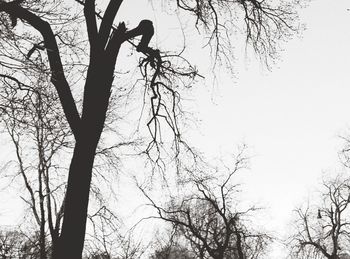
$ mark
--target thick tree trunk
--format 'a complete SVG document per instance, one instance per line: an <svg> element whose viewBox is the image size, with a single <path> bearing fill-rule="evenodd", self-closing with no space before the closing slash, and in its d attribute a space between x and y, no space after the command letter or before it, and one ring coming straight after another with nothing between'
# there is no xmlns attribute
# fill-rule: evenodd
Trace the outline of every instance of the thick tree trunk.
<svg viewBox="0 0 350 259"><path fill-rule="evenodd" d="M65 212L61 235L53 252L53 259L77 259L81 258L83 248L86 224L86 220L88 205L90 185L95 152L95 147L91 146L89 142L79 141L76 144L70 168L65 205Z"/></svg>
<svg viewBox="0 0 350 259"><path fill-rule="evenodd" d="M58 247L58 239L54 239L53 237L52 242L49 253L48 252L49 258L54 258L54 256L55 256L57 252L56 252L58 248L57 245Z"/></svg>
<svg viewBox="0 0 350 259"><path fill-rule="evenodd" d="M61 234L58 240L57 246L53 255L53 259L81 259L84 245L89 195L93 166L96 150L103 128L107 111L113 78L114 64L107 65L103 59L98 59L91 62L92 66L89 69L85 85L83 109L81 123L70 167L65 202L64 215Z"/></svg>
<svg viewBox="0 0 350 259"><path fill-rule="evenodd" d="M41 226L40 227L40 234L39 241L40 255L40 259L45 259L47 258L46 249L45 231L44 227L44 223L40 223L43 225Z"/></svg>

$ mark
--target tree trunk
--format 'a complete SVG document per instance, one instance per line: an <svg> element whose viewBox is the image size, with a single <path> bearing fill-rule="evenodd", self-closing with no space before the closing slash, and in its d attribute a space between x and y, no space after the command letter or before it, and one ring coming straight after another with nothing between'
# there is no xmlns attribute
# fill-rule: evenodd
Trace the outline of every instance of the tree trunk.
<svg viewBox="0 0 350 259"><path fill-rule="evenodd" d="M46 244L45 225L46 222L45 215L44 199L42 182L43 181L42 177L43 175L43 171L41 167L41 165L39 165L39 180L38 178L39 184L39 197L40 217L40 224L39 239L40 255L40 259L45 259L47 258L46 249Z"/></svg>
<svg viewBox="0 0 350 259"><path fill-rule="evenodd" d="M237 239L236 243L238 256L239 259L244 259L245 257L243 252L242 243L242 239L240 234L236 228L236 235Z"/></svg>
<svg viewBox="0 0 350 259"><path fill-rule="evenodd" d="M62 231L57 243L57 247L53 252L53 259L81 259L84 245L89 195L93 166L96 150L103 128L107 111L113 78L114 64L109 64L101 56L99 59L91 61L87 76L85 87L83 109L81 123L69 171L68 184L66 193Z"/></svg>
<svg viewBox="0 0 350 259"><path fill-rule="evenodd" d="M92 171L95 152L95 148L90 146L89 144L79 140L76 144L70 168L66 196L65 207L65 211L61 235L53 252L53 259L77 259L81 258L83 248L85 233L87 212Z"/></svg>
<svg viewBox="0 0 350 259"><path fill-rule="evenodd" d="M43 222L42 221L40 228L39 245L40 255L40 259L45 259L47 258L46 251L46 245L45 232L45 228L44 230L45 226Z"/></svg>

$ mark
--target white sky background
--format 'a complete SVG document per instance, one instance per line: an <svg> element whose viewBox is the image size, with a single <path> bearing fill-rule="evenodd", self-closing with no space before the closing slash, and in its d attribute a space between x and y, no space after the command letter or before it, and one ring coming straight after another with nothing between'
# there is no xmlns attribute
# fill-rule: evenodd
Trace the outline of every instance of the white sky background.
<svg viewBox="0 0 350 259"><path fill-rule="evenodd" d="M349 1L318 0L311 2L310 6L301 12L301 17L308 29L303 33L302 39L295 39L285 46L285 52L281 54L282 60L270 73L253 64L246 64L247 70L241 69L235 84L229 81L220 83L219 92L220 97L216 99L217 106L206 106L205 110L201 110L203 121L203 145L216 154L230 152L236 143L243 142L247 143L255 156L252 160L250 173L246 177L244 184L251 198L260 201L269 208L270 218L266 218L274 228L283 234L289 222L293 208L302 202L321 180L323 171L339 166L337 153L341 147L341 142L338 136L347 132L350 121L349 115L350 107L349 97L350 93L349 77L350 67L350 35L349 26L350 22ZM277 250L270 258L283 258Z"/></svg>
<svg viewBox="0 0 350 259"><path fill-rule="evenodd" d="M233 81L226 79L220 81L219 86L196 89L191 97L196 99L195 103L198 113L200 133L193 138L194 143L209 156L225 155L233 150L239 144L243 142L248 144L251 152L254 156L251 162L251 170L244 176L244 187L247 192L247 198L260 202L268 208L266 221L268 226L282 234L290 221L291 213L294 207L301 203L320 181L323 172L338 166L338 152L342 146L338 136L350 130L350 87L349 83L350 69L350 10L350 2L346 0L315 0L301 12L301 19L308 26L301 39L295 39L285 45L285 50L281 55L281 59L270 72L263 69L257 61L237 60L237 78ZM12 216L7 206L1 206L0 223L9 224L18 218ZM0 202L4 205L9 203L9 196L1 194ZM268 258L281 259L282 255L277 250ZM6 150L2 149L0 153L0 161L6 160ZM20 204L19 200L12 196L11 204ZM156 39L160 42L167 39L158 35ZM148 18L134 14L135 19Z"/></svg>
<svg viewBox="0 0 350 259"><path fill-rule="evenodd" d="M349 97L350 93L349 74L350 70L350 33L349 26L350 22L349 1L318 0L311 2L309 7L301 11L301 17L307 27L302 39L295 39L285 46L285 52L281 54L282 61L269 73L261 69L259 65L247 64L247 69L241 71L235 84L228 82L222 82L219 91L220 97L216 99L217 106L207 106L206 110L201 112L203 119L204 140L211 144L203 142L203 146L213 149L213 154L229 152L237 142L243 141L249 145L256 156L252 159L251 170L244 182L251 198L260 201L269 208L270 218L265 219L282 234L290 222L292 209L302 202L321 180L323 171L339 166L337 153L341 147L341 142L338 136L347 132L350 121L349 115L350 107ZM282 258L282 254L276 251L270 258Z"/></svg>

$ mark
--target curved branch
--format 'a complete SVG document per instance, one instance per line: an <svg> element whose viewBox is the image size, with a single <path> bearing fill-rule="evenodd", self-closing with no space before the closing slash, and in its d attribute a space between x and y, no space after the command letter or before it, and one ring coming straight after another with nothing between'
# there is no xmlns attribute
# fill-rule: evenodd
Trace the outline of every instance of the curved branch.
<svg viewBox="0 0 350 259"><path fill-rule="evenodd" d="M56 89L67 120L74 135L77 138L79 132L80 122L80 117L77 108L68 83L65 76L56 40L53 32L50 25L45 21L38 16L31 12L23 8L15 1L7 3L5 2L0 2L0 12L5 12L11 16L16 17L23 20L27 22L41 34L44 40L49 62L51 73L51 81Z"/></svg>
<svg viewBox="0 0 350 259"><path fill-rule="evenodd" d="M138 36L142 36L141 40L139 44L136 48L137 51L145 54L152 55L157 51L155 50L154 50L148 46L150 41L154 34L154 29L152 21L148 20L142 20L137 27L131 30L126 32L126 39L129 40L133 38Z"/></svg>

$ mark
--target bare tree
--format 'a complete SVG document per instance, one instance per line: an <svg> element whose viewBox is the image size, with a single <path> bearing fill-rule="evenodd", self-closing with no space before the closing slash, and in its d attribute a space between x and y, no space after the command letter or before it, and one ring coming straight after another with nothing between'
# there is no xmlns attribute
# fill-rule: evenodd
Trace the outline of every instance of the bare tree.
<svg viewBox="0 0 350 259"><path fill-rule="evenodd" d="M233 184L232 179L239 170L245 167L247 158L241 152L237 157L233 169L224 174L219 177L220 173L214 169L214 172L190 172L192 178L184 180L185 184L183 188L192 191L183 197L172 197L169 203L164 206L158 205L150 196L146 191L144 187L140 186L140 189L150 202L150 205L156 209L158 214L157 218L161 219L172 224L177 235L185 239L195 253L197 258L212 258L216 259L233 258L241 259L254 258L258 258L264 253L267 246L271 239L266 233L255 230L251 227L250 216L259 208L253 207L249 207L243 210L238 208L238 202L235 193L239 192L238 184Z"/></svg>
<svg viewBox="0 0 350 259"><path fill-rule="evenodd" d="M40 69L50 75L52 84L55 88L68 124L75 139L73 155L70 165L63 217L62 230L58 239L58 248L54 252L54 258L81 258L85 234L90 187L96 151L104 126L108 109L115 72L115 67L119 52L124 43L128 42L145 56L139 61L145 84L145 91L149 94L150 118L147 125L151 134L152 139L146 151L149 155L153 151L160 152L160 122L164 120L174 133L176 153L180 150L181 136L177 121L179 110L177 105L179 100L178 88L174 82L178 76L192 79L199 73L177 54L182 61L177 68L171 60L174 55L164 54L148 45L155 31L152 22L144 19L135 29L127 29L123 22L116 26L112 25L123 0L110 0L103 12L96 10L95 0L77 1L83 7L73 6L72 2L45 0L18 0L10 1L0 0L1 21L1 58L0 63L3 70L2 78L13 83L30 81L33 76L31 72ZM248 42L252 44L257 53L268 56L276 51L276 41L288 37L295 30L291 22L295 20L295 13L292 8L293 4L275 5L274 2L250 0L238 1L219 0L215 1L181 1L174 3L178 9L194 15L196 28L203 27L210 35L209 41L217 49L213 52L217 58L221 52L229 61L226 50L230 50L230 39L225 36L230 34L230 25L235 26L236 16L243 24ZM80 110L75 99L75 82L83 84L81 94L83 99ZM141 40L137 46L131 40L141 35ZM48 65L43 67L37 60L43 61ZM82 29L82 21L86 26L86 34ZM89 53L83 51L89 43Z"/></svg>
<svg viewBox="0 0 350 259"><path fill-rule="evenodd" d="M13 258L18 257L20 254L22 245L24 244L23 236L20 232L11 230L1 230L0 235L0 256L2 259Z"/></svg>
<svg viewBox="0 0 350 259"><path fill-rule="evenodd" d="M31 235L27 235L21 231L19 226L17 226L16 229L12 228L3 228L0 232L0 258L5 259L19 258L20 259L35 259L41 256L39 243L40 243L39 233L32 233Z"/></svg>
<svg viewBox="0 0 350 259"><path fill-rule="evenodd" d="M114 214L105 207L101 207L94 215L89 216L89 220L92 222L93 228L93 233L87 236L86 245L86 258L101 258L132 259L142 258L147 248L142 242L141 239L136 237L133 232L133 229L121 233L122 224Z"/></svg>
<svg viewBox="0 0 350 259"><path fill-rule="evenodd" d="M35 88L23 85L19 86L24 90L20 91L9 84L3 87L0 92L1 108L0 115L3 124L14 146L17 161L15 171L19 172L12 177L21 176L23 185L28 195L21 195L21 197L29 207L39 230L40 259L45 259L48 255L48 248L55 250L60 230L63 213L65 181L63 177L65 172L65 165L59 160L64 157L64 153L71 149L72 143L71 133L68 126L63 118L58 99L54 92L48 88L42 78L37 81ZM46 243L47 237L47 227L48 227L51 239L50 245Z"/></svg>
<svg viewBox="0 0 350 259"><path fill-rule="evenodd" d="M170 246L166 246L162 247L154 252L154 254L149 258L154 259L174 259L178 258L185 259L192 259L196 258L187 248L182 246L181 244L171 244Z"/></svg>
<svg viewBox="0 0 350 259"><path fill-rule="evenodd" d="M153 251L150 256L151 259L173 259L177 258L188 259L192 259L196 258L195 254L190 247L186 246L182 241L181 243L181 238L177 233L175 228L169 228L171 229L166 229L165 233L157 233L154 237L155 241L152 242Z"/></svg>
<svg viewBox="0 0 350 259"><path fill-rule="evenodd" d="M294 258L319 258L338 259L349 253L350 229L349 213L350 193L350 182L349 178L339 177L325 181L320 195L322 198L322 203L311 206L310 204L305 208L299 208L295 211L297 219L295 225L295 233L289 238L289 244Z"/></svg>

